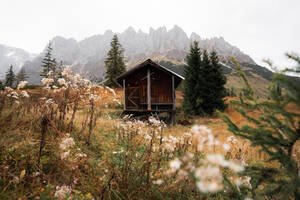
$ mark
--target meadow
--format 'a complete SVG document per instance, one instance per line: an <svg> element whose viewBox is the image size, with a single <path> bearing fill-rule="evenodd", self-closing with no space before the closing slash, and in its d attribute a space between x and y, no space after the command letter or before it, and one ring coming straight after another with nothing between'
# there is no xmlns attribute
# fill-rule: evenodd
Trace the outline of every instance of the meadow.
<svg viewBox="0 0 300 200"><path fill-rule="evenodd" d="M180 108L183 97L181 92L177 91L176 98L178 113L176 126L169 126L155 116L145 121L140 121L127 116L122 116L122 106L123 94L122 89L114 89L104 86L98 86L79 76L73 74L67 67L63 73L64 79L57 79L57 86L53 86L54 79L43 79L44 88L30 89L22 89L22 85L16 90L6 88L0 95L0 199L236 199L235 191L231 190L233 185L237 190L250 191L251 186L249 177L240 175L246 166L254 164L275 167L280 165L275 161L265 162L269 157L258 148L252 147L249 141L234 136L227 128L227 124L217 115L209 117L197 117L187 120L183 118ZM228 107L225 112L236 124L241 125L250 123L232 107L229 102L237 98L228 97L226 100ZM299 160L300 156L299 148L295 148L295 160ZM249 115L256 117L261 114L257 111L252 111Z"/></svg>

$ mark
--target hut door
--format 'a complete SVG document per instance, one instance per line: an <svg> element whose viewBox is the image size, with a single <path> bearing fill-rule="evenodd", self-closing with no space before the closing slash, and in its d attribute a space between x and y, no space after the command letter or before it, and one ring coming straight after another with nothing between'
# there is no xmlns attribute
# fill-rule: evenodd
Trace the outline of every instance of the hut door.
<svg viewBox="0 0 300 200"><path fill-rule="evenodd" d="M140 87L136 86L132 87L128 87L126 88L127 92L126 90L127 98L127 108L137 108L137 109L139 108L140 100Z"/></svg>

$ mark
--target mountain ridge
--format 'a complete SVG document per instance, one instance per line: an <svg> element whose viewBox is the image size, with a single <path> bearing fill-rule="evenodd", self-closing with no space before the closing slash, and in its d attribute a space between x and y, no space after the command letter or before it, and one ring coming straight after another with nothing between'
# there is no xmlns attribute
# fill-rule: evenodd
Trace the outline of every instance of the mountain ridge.
<svg viewBox="0 0 300 200"><path fill-rule="evenodd" d="M239 88L241 85L239 79L234 73L234 67L230 57L234 57L240 63L242 68L248 75L250 82L252 82L259 96L265 96L267 93L267 85L270 83L273 72L266 68L257 65L251 57L243 52L237 47L226 41L223 37L203 38L193 31L189 37L180 26L175 26L171 29L167 30L165 25L156 29L150 28L148 34L140 30L136 31L133 27L129 27L121 33L115 33L111 30L107 30L102 34L97 34L78 41L73 38L65 38L61 36L54 36L51 41L53 50L52 54L58 63L61 61L65 64L71 66L75 72L83 74L85 77L95 81L99 81L103 80L106 70L104 65L104 61L109 50L111 40L114 34L117 34L120 42L125 51L124 51L127 67L130 68L136 64L149 58L165 66L182 73L185 57L189 50L191 42L197 40L201 49L205 49L209 51L215 50L218 54L220 62L223 66L223 71L228 79L227 88ZM40 84L41 77L40 76L42 60L46 51L47 45L46 45L42 52L34 57L28 52L21 50L26 56L19 62L17 56L12 62L17 65L16 70L23 66L29 77L30 84ZM0 57L4 55L10 59L9 53L13 51L7 48L1 52L1 44L0 47ZM293 78L296 82L300 80L299 78ZM2 70L2 79L4 76L4 70ZM6 70L10 64L6 63ZM1 67L0 69L0 80L1 78ZM1 58L0 60L0 68L1 66Z"/></svg>
<svg viewBox="0 0 300 200"><path fill-rule="evenodd" d="M127 67L130 68L136 64L149 58L162 63L171 62L177 66L182 66L186 55L189 51L190 45L194 40L198 41L201 49L205 49L209 51L216 50L223 65L223 71L231 80L234 76L232 68L231 57L234 57L240 63L245 63L241 65L248 73L251 77L258 80L258 76L266 85L270 80L270 75L272 72L264 67L258 66L250 56L244 53L237 47L226 41L223 37L203 38L194 31L188 36L183 29L176 25L169 30L164 26L156 28L150 28L148 34L140 30L136 31L133 27L129 27L121 33L115 33L111 30L107 30L102 34L98 34L87 37L82 40L77 40L73 38L65 38L61 36L54 36L51 40L53 50L52 55L58 62L63 61L63 63L72 67L75 72L80 73L92 80L101 81L104 77L106 69L105 70L104 62L107 53L110 48L110 43L114 34L117 34L120 42L125 51L124 51ZM40 78L41 64L47 46L46 44L44 50L33 58L28 56L27 61L22 60L22 65L29 76L30 83L35 84L40 84ZM229 85L232 87L239 83L234 77L234 84ZM267 70L268 77L264 76L264 70ZM2 70L2 79L4 76L4 70ZM6 69L10 66L6 63L7 65ZM16 69L20 69L19 65ZM0 80L1 78L1 70L0 72Z"/></svg>
<svg viewBox="0 0 300 200"><path fill-rule="evenodd" d="M129 27L121 33L115 33L111 30L107 30L102 34L93 35L82 40L78 41L73 38L66 38L59 36L54 37L51 41L53 50L53 56L58 62L63 61L64 64L71 65L77 72L86 74L87 78L99 80L103 78L105 73L104 60L109 49L111 40L114 34L117 34L122 47L125 49L124 54L127 65L130 67L137 63L145 59L159 57L162 59L173 60L179 62L183 62L193 40L198 40L200 48L209 50L216 50L222 62L229 62L231 56L235 57L238 61L255 64L254 60L248 55L244 53L238 48L225 41L223 37L216 37L208 39L202 39L198 34L193 33L189 36L185 33L183 29L176 25L171 29L167 30L166 26L163 26L156 29L150 28L148 34L140 30L136 31L133 27ZM24 64L25 70L29 72L29 80L33 83L38 84L40 79L39 75L41 61L46 49L46 46L44 49L35 59Z"/></svg>

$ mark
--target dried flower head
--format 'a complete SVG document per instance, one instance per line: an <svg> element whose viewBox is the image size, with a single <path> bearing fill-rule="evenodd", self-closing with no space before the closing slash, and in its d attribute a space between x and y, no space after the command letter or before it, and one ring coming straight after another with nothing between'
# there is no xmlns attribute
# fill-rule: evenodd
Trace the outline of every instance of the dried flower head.
<svg viewBox="0 0 300 200"><path fill-rule="evenodd" d="M58 200L62 200L66 198L68 194L71 194L72 190L73 189L69 186L68 186L62 185L64 186L58 186L56 187L56 191L54 195Z"/></svg>
<svg viewBox="0 0 300 200"><path fill-rule="evenodd" d="M21 89L25 87L28 83L27 81L20 81L20 82L17 87L17 89Z"/></svg>

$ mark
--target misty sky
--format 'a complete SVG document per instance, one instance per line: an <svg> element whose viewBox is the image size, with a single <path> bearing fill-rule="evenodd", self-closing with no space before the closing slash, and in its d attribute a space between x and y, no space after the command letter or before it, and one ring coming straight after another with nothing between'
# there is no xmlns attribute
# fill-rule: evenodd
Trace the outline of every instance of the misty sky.
<svg viewBox="0 0 300 200"><path fill-rule="evenodd" d="M287 52L300 52L300 0L209 0L205 1L199 0L146 0L111 0L107 1L95 0L0 0L0 43L15 47L22 48L32 53L37 53L41 52L49 40L58 35L69 38L70 37L80 40L95 34L103 34L105 30L110 29L114 32L122 32L129 26L148 32L150 27L157 28L164 25L169 29L176 25L180 26L190 36L191 32L196 32L203 38L208 38L216 36L221 36L230 43L238 47L245 53L251 56L257 63L262 64L261 59L270 58L278 65L283 65L287 61L283 54Z"/></svg>

